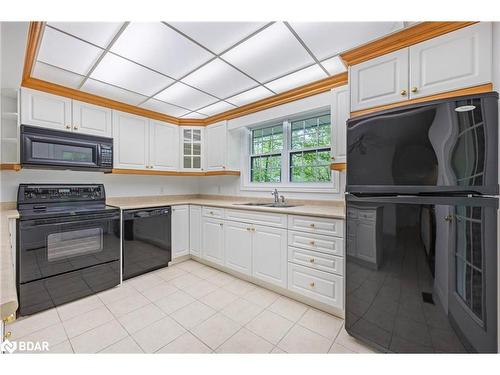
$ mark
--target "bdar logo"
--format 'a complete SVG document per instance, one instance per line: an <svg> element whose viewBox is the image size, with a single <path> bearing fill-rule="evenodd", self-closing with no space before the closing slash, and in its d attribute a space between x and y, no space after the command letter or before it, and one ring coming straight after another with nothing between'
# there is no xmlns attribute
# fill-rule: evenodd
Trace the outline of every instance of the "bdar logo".
<svg viewBox="0 0 500 375"><path fill-rule="evenodd" d="M4 342L0 344L0 351L4 352L13 353L17 348L17 344L16 342L12 342L8 340L5 340Z"/></svg>

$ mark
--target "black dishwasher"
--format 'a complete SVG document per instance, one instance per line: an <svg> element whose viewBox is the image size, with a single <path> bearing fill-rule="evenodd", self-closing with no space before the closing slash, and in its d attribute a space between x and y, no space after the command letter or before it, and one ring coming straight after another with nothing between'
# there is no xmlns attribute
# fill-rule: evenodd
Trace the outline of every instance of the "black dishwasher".
<svg viewBox="0 0 500 375"><path fill-rule="evenodd" d="M127 279L161 268L166 267L171 259L171 207L155 207L155 208L123 210L123 241L122 245L123 256L123 280Z"/></svg>

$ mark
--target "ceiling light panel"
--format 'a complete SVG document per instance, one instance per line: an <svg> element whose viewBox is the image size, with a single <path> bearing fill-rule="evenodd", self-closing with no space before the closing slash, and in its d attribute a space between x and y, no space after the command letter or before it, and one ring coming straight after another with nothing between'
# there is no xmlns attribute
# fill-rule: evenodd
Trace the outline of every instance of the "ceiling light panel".
<svg viewBox="0 0 500 375"><path fill-rule="evenodd" d="M193 110L209 105L217 101L217 99L209 95L184 84L180 82L177 82L155 96L156 99Z"/></svg>
<svg viewBox="0 0 500 375"><path fill-rule="evenodd" d="M195 112L191 112L183 116L180 117L184 118L201 119L207 118L208 116Z"/></svg>
<svg viewBox="0 0 500 375"><path fill-rule="evenodd" d="M243 39L247 37L265 25L265 22L169 22L169 24L203 45L213 52L219 54Z"/></svg>
<svg viewBox="0 0 500 375"><path fill-rule="evenodd" d="M49 22L48 25L68 33L89 42L99 46L106 49L123 24L123 22Z"/></svg>
<svg viewBox="0 0 500 375"><path fill-rule="evenodd" d="M87 79L87 80L82 87L81 90L82 91L114 100L128 104L137 105L143 101L147 99L147 97L116 87L107 84L91 79Z"/></svg>
<svg viewBox="0 0 500 375"><path fill-rule="evenodd" d="M290 24L303 41L317 58L321 60L348 50L393 32L403 27L403 22L295 22Z"/></svg>
<svg viewBox="0 0 500 375"><path fill-rule="evenodd" d="M279 93L313 82L328 77L324 72L319 66L315 64L307 68L303 69L299 71L285 76L276 80L266 83L266 86L275 92Z"/></svg>
<svg viewBox="0 0 500 375"><path fill-rule="evenodd" d="M114 44L111 51L117 54L130 59L172 77L177 79L181 77L207 61L213 57L213 55L183 36L162 23L153 22L155 23L131 23L124 31Z"/></svg>
<svg viewBox="0 0 500 375"><path fill-rule="evenodd" d="M198 110L198 112L209 116L224 112L232 109L237 108L236 107L228 103L221 101L206 107Z"/></svg>
<svg viewBox="0 0 500 375"><path fill-rule="evenodd" d="M86 75L103 52L101 49L75 38L50 28L45 28L37 59L48 64L79 74Z"/></svg>
<svg viewBox="0 0 500 375"><path fill-rule="evenodd" d="M178 117L182 116L190 112L190 111L171 104L167 103L151 98L144 103L139 106L153 111L162 113L173 116Z"/></svg>
<svg viewBox="0 0 500 375"><path fill-rule="evenodd" d="M334 75L347 71L347 69L341 60L339 56L336 56L329 59L322 61L321 64L330 74L330 75Z"/></svg>
<svg viewBox="0 0 500 375"><path fill-rule="evenodd" d="M219 59L215 59L189 75L182 80L182 81L220 98L225 98L234 94L245 90L255 86L256 82L232 67L228 64Z"/></svg>
<svg viewBox="0 0 500 375"><path fill-rule="evenodd" d="M248 39L221 56L224 59L253 77L260 81L267 81L279 76L312 64L314 61L308 53L283 23L279 22L274 24Z"/></svg>
<svg viewBox="0 0 500 375"><path fill-rule="evenodd" d="M85 77L80 75L67 71L45 64L41 62L37 61L35 64L32 75L35 78L54 83L65 86L71 88L78 89L84 78Z"/></svg>
<svg viewBox="0 0 500 375"><path fill-rule="evenodd" d="M90 77L101 81L107 83L148 96L151 96L175 81L167 77L110 53L107 53L92 73Z"/></svg>
<svg viewBox="0 0 500 375"><path fill-rule="evenodd" d="M244 92L227 99L225 100L237 106L241 106L273 95L271 91L266 88L262 86L259 86L255 88Z"/></svg>

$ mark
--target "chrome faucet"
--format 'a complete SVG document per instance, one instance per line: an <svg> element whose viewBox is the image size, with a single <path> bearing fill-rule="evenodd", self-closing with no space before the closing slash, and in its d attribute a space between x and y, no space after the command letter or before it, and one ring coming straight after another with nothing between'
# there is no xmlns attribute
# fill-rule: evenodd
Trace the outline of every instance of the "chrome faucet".
<svg viewBox="0 0 500 375"><path fill-rule="evenodd" d="M279 194L277 189L276 189L271 193L274 197L274 203L277 203L275 204L279 203Z"/></svg>

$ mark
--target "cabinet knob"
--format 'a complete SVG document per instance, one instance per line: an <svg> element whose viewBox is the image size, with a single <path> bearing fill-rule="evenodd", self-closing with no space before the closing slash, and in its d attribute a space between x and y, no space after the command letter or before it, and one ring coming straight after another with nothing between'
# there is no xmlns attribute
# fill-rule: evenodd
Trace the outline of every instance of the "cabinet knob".
<svg viewBox="0 0 500 375"><path fill-rule="evenodd" d="M314 263L315 261L314 257L313 259L312 257L310 260L311 263Z"/></svg>
<svg viewBox="0 0 500 375"><path fill-rule="evenodd" d="M74 125L73 128L74 130L78 130L78 126Z"/></svg>
<svg viewBox="0 0 500 375"><path fill-rule="evenodd" d="M4 334L4 339L7 339L11 337L11 332L9 331Z"/></svg>
<svg viewBox="0 0 500 375"><path fill-rule="evenodd" d="M3 319L5 320L2 320L6 323L9 323L14 321L15 320L15 316L16 315L12 314L10 315Z"/></svg>
<svg viewBox="0 0 500 375"><path fill-rule="evenodd" d="M331 156L331 160L335 160L335 156Z"/></svg>
<svg viewBox="0 0 500 375"><path fill-rule="evenodd" d="M312 223L309 225L311 228L315 228L315 225L316 224Z"/></svg>
<svg viewBox="0 0 500 375"><path fill-rule="evenodd" d="M223 223L220 223L221 228L223 225Z"/></svg>
<svg viewBox="0 0 500 375"><path fill-rule="evenodd" d="M449 215L445 216L444 220L448 222L451 222L453 218L453 217L452 215Z"/></svg>
<svg viewBox="0 0 500 375"><path fill-rule="evenodd" d="M315 287L315 283L313 282L312 282L309 284L311 288L314 288Z"/></svg>
<svg viewBox="0 0 500 375"><path fill-rule="evenodd" d="M309 242L311 244L309 245L315 246L315 241L313 240Z"/></svg>
<svg viewBox="0 0 500 375"><path fill-rule="evenodd" d="M400 94L402 95L400 96L406 96L407 95L407 91L405 90L401 90Z"/></svg>
<svg viewBox="0 0 500 375"><path fill-rule="evenodd" d="M71 129L71 125L66 125L66 129Z"/></svg>
<svg viewBox="0 0 500 375"><path fill-rule="evenodd" d="M210 211L210 214L213 215L215 213L212 211Z"/></svg>
<svg viewBox="0 0 500 375"><path fill-rule="evenodd" d="M412 87L411 90L412 93L416 93L418 90L418 88L416 87Z"/></svg>

